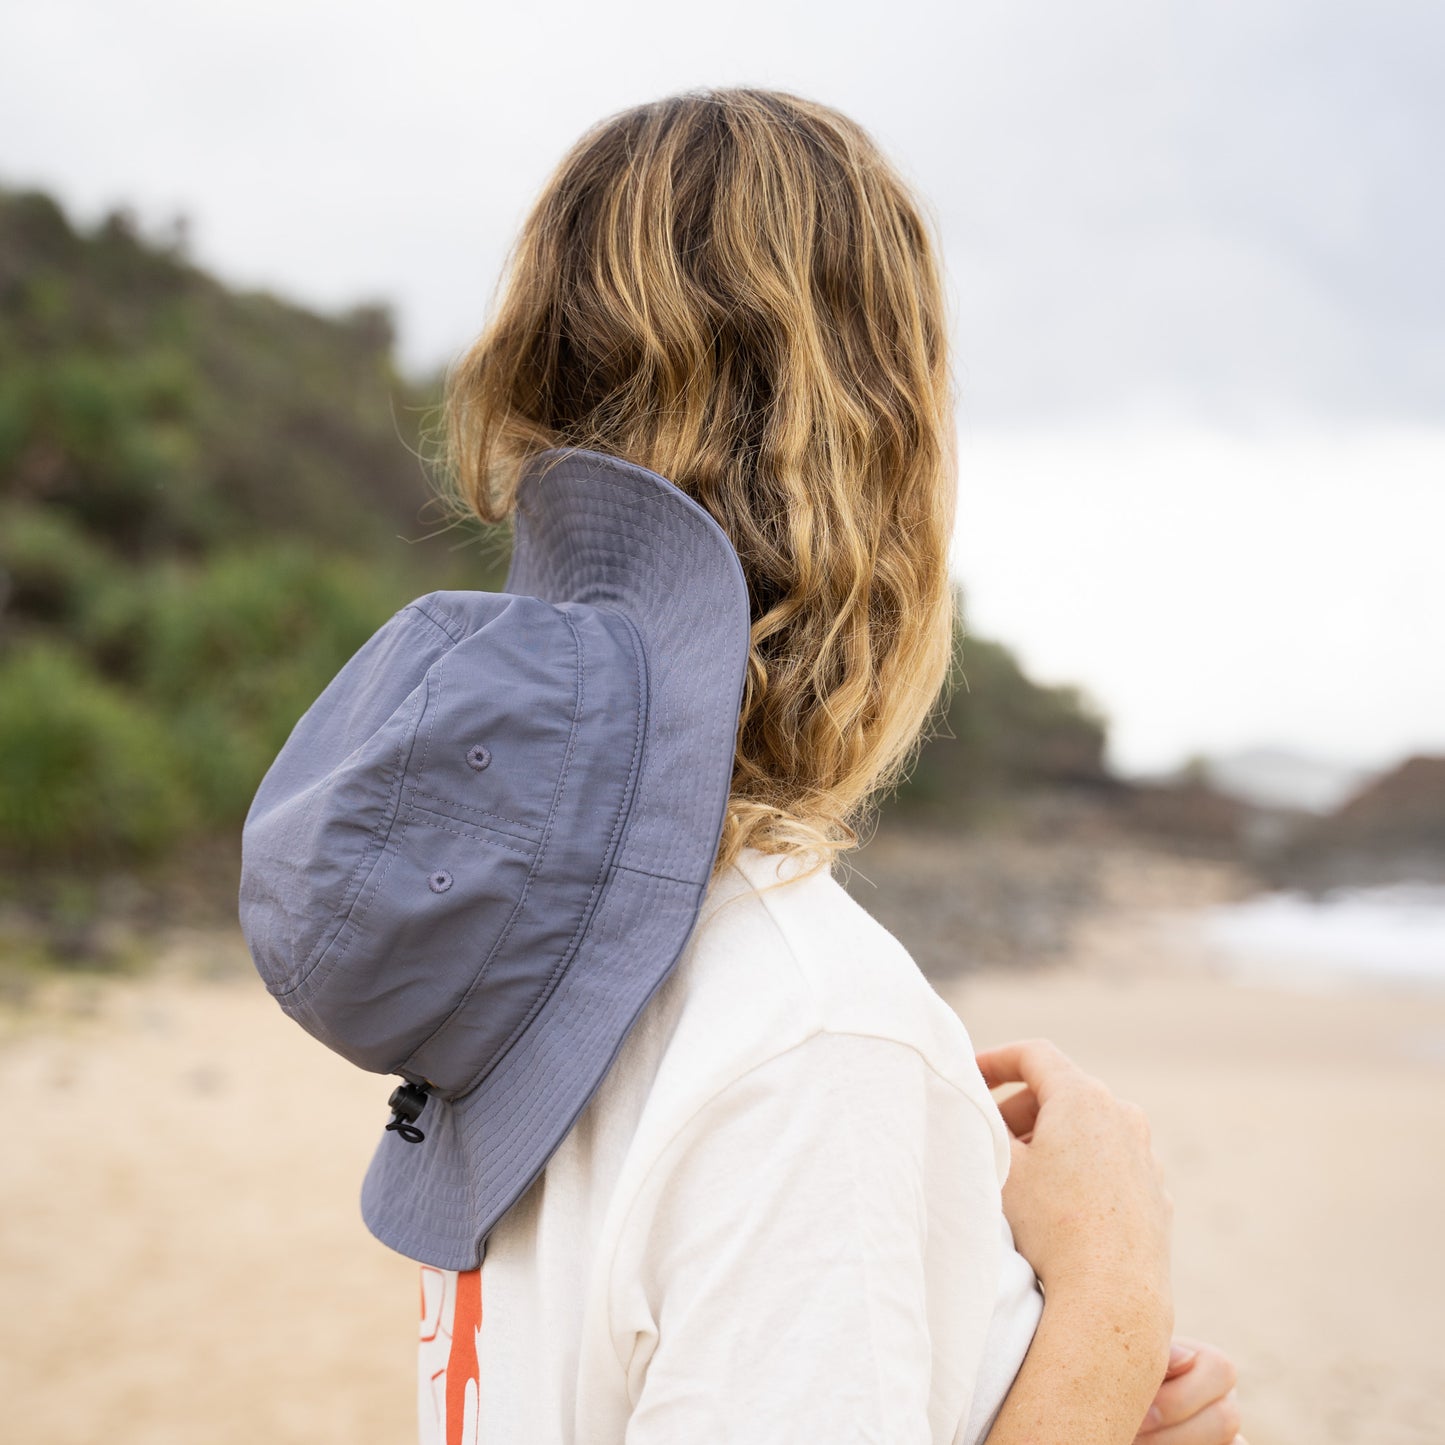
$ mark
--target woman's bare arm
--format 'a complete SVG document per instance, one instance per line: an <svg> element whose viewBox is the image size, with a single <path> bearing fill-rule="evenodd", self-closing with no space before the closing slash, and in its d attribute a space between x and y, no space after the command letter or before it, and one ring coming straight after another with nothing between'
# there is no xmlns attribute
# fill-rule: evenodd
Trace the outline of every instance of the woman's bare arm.
<svg viewBox="0 0 1445 1445"><path fill-rule="evenodd" d="M1033 1343L987 1439L993 1445L1131 1445L1168 1369L1173 1315L1169 1265L1171 1204L1149 1144L1148 1124L1141 1110L1121 1102L1047 1041L1029 1041L989 1051L978 1058L989 1086L1024 1085L1000 1105L1012 1134L1013 1157L1004 1201L1018 1247L1037 1271L1045 1291L1045 1308Z"/></svg>
<svg viewBox="0 0 1445 1445"><path fill-rule="evenodd" d="M1078 1289L1047 1300L1033 1343L988 1436L986 1445L1131 1445L1165 1374L1169 1350L1167 1333L1161 1342L1159 1324L1145 1313L1133 1319L1113 1291Z"/></svg>

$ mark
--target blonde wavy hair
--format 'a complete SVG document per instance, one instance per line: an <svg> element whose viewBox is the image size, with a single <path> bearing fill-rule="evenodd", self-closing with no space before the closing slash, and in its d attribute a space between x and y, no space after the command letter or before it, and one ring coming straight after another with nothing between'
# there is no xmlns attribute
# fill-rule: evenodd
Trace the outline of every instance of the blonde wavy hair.
<svg viewBox="0 0 1445 1445"><path fill-rule="evenodd" d="M520 230L487 328L449 375L444 410L449 501L490 524L512 513L522 462L542 448L584 446L645 466L672 480L713 515L735 544L751 592L751 644L730 798L717 865L727 867L745 846L822 866L856 843L871 800L900 779L948 672L954 603L946 563L955 497L952 412L942 291L934 245L916 199L863 130L838 112L787 94L753 88L685 93L623 112L588 130L559 165Z"/></svg>

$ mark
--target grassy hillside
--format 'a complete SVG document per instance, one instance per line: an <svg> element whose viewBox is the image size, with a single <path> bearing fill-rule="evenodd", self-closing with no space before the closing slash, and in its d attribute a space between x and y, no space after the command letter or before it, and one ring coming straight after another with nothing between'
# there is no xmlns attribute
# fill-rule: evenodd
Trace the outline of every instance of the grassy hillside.
<svg viewBox="0 0 1445 1445"><path fill-rule="evenodd" d="M419 465L410 454L429 395L395 374L390 320L383 308L365 307L339 318L324 318L264 294L235 294L188 263L182 254L142 240L122 217L113 216L90 234L78 233L48 196L0 193L0 493L10 506L44 506L128 560L161 553L197 555L237 540L291 534L331 546L373 545L390 531L423 532L416 513L428 497Z"/></svg>
<svg viewBox="0 0 1445 1445"><path fill-rule="evenodd" d="M235 830L263 770L296 719L338 665L405 599L436 586L495 586L496 554L456 531L425 541L438 523L416 447L434 392L396 374L389 317L377 307L327 319L267 295L234 293L118 216L83 234L46 195L0 193L0 858L7 870L165 858L189 839Z"/></svg>

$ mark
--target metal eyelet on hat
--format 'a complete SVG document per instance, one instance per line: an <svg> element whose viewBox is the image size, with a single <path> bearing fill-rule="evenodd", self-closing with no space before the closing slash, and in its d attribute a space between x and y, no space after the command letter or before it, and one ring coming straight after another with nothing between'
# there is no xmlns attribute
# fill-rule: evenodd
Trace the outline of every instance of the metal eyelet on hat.
<svg viewBox="0 0 1445 1445"><path fill-rule="evenodd" d="M479 772L485 770L491 762L491 755L489 750L483 745L479 743L474 745L467 751L466 758L467 764L475 771Z"/></svg>
<svg viewBox="0 0 1445 1445"><path fill-rule="evenodd" d="M448 890L453 884L453 877L451 873L445 870L437 870L430 874L427 881L430 889L435 893L442 893Z"/></svg>

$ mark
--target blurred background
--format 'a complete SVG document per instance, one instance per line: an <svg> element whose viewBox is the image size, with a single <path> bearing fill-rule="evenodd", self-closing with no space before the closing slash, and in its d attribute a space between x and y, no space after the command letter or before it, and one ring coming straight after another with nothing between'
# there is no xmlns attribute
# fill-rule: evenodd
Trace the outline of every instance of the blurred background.
<svg viewBox="0 0 1445 1445"><path fill-rule="evenodd" d="M255 983L233 919L240 822L267 763L328 677L399 604L428 589L500 585L506 539L444 522L425 466L444 368L480 327L512 235L548 171L583 128L613 110L694 85L774 85L835 105L867 126L931 205L949 272L960 410L959 663L948 713L847 874L850 889L906 942L980 1044L1045 1032L1150 1111L1177 1201L1179 1325L1234 1352L1250 1441L1420 1445L1440 1439L1445 1089L1445 191L1433 180L1445 131L1445 14L1424 0L889 5L749 0L709 15L642 0L602 7L258 0L244 7L54 0L0 18L0 1068L23 1127L0 1172L0 1259L13 1307L0 1326L0 1382L17 1432L57 1441L405 1441L412 1421L414 1270L365 1235L354 1202L387 1092L299 1034Z"/></svg>

